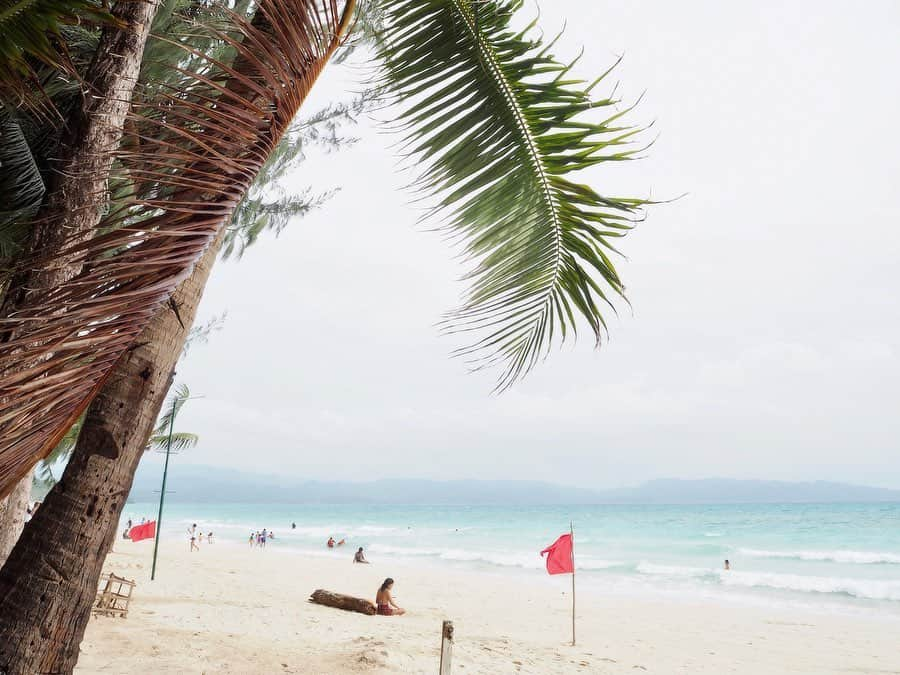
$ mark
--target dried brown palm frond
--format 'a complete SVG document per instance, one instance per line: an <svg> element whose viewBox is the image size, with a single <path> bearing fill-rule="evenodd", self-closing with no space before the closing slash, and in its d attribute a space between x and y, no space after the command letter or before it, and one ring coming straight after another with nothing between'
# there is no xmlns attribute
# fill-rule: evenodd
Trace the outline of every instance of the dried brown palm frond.
<svg viewBox="0 0 900 675"><path fill-rule="evenodd" d="M39 460L48 454L87 405L121 354L129 347L217 235L282 136L347 29L355 4L354 0L260 0L253 22L223 8L219 22L196 27L231 45L235 58L228 61L204 57L183 40L185 84L158 91L153 97L137 97L115 162L134 192L103 219L92 239L75 241L60 251L39 252L18 266L44 269L74 262L84 266L78 276L34 297L0 324L6 340L0 344L0 498ZM115 453L115 440L110 438L109 451Z"/></svg>

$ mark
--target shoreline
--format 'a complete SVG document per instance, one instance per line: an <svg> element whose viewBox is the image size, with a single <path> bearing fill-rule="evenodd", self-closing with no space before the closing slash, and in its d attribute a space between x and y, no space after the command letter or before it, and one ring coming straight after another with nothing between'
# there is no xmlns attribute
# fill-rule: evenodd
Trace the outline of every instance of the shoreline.
<svg viewBox="0 0 900 675"><path fill-rule="evenodd" d="M148 581L152 545L135 549L117 541L104 569L138 581L128 619L93 618L88 625L77 672L218 673L417 673L437 670L441 620L451 619L455 624L454 671L474 673L675 673L823 673L844 671L900 673L900 658L895 647L896 623L890 620L807 612L795 608L728 606L704 600L626 597L579 585L577 615L578 646L571 648L570 577L543 577L547 583L533 583L526 575L464 569L448 565L389 560L359 566L341 559L282 550L255 551L230 541L203 545L200 552L189 553L183 541L163 537L156 581ZM316 587L369 598L386 575L396 579L395 597L409 613L402 617L368 617L310 604L306 599Z"/></svg>
<svg viewBox="0 0 900 675"><path fill-rule="evenodd" d="M611 564L607 567L581 567L576 560L580 591L631 600L693 604L698 603L739 610L743 608L781 609L819 615L878 620L890 623L900 623L900 601L867 598L834 591L813 592L744 583L759 577L779 577L778 573L759 572L732 568L728 573L714 568L703 569L700 576L719 581L701 585L696 583L697 576L682 577L634 575ZM544 572L543 559L535 552L533 566L510 563L489 562L481 558L438 557L405 552L391 547L390 553L381 551L377 544L366 549L366 555L376 563L407 568L426 569L435 574L451 571L497 578L515 578L519 583L543 585L564 590L568 582L562 584ZM352 557L355 544L351 543L343 549L309 549L283 537L268 543L265 555L285 555L332 562L339 565ZM188 543L182 536L165 532L161 539L174 547L183 546L187 551ZM248 544L221 538L213 545L248 550ZM639 567L659 567L664 572L667 566L644 561ZM796 581L808 583L817 577L796 577ZM827 578L828 582L841 582L841 579ZM127 545L118 550L128 552ZM846 580L859 583L858 579Z"/></svg>

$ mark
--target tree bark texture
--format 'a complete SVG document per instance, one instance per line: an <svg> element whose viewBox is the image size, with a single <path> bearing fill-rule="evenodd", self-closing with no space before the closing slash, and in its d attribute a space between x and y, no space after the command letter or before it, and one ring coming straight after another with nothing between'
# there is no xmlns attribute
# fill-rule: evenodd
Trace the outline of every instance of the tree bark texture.
<svg viewBox="0 0 900 675"><path fill-rule="evenodd" d="M32 474L30 473L21 480L7 498L0 501L0 566L5 561L21 533L25 523L26 510L29 503L32 480Z"/></svg>
<svg viewBox="0 0 900 675"><path fill-rule="evenodd" d="M222 242L222 233L173 296L177 314L170 305L163 307L119 363L89 408L76 449L58 484L50 491L0 571L0 673L30 675L34 673L71 673L76 662L104 561L117 534L119 520L139 462L173 376L173 371L192 323L208 276Z"/></svg>
<svg viewBox="0 0 900 675"><path fill-rule="evenodd" d="M316 589L312 594L310 598L310 602L343 610L356 612L368 615L376 615L376 606L369 600L320 589Z"/></svg>

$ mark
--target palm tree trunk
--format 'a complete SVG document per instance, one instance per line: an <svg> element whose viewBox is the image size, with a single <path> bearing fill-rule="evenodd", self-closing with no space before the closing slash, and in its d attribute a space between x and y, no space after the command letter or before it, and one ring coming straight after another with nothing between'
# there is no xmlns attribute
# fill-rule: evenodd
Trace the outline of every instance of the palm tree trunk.
<svg viewBox="0 0 900 675"><path fill-rule="evenodd" d="M32 483L32 474L30 471L16 486L13 491L6 499L0 500L0 567L4 563L20 535L24 526L26 511L30 498Z"/></svg>
<svg viewBox="0 0 900 675"><path fill-rule="evenodd" d="M0 571L0 673L70 673L74 669L105 558L117 534L119 520L138 465L172 379L175 366L192 323L208 276L223 240L224 230L173 296L177 313L169 305L160 310L130 350L125 354L89 408L76 448L58 484L50 491Z"/></svg>

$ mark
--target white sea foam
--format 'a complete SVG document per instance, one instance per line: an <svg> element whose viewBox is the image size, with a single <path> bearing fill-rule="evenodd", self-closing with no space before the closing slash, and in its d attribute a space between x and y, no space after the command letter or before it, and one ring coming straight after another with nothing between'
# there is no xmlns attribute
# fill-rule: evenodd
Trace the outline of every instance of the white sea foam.
<svg viewBox="0 0 900 675"><path fill-rule="evenodd" d="M379 543L369 545L368 551L374 554L408 557L433 557L444 561L480 563L504 567L517 567L525 569L540 569L544 567L544 559L536 553L514 553L485 550L481 551L458 548L448 548L444 549L398 546ZM597 558L590 556L579 556L576 561L576 568L586 570L600 570L623 566L625 563Z"/></svg>
<svg viewBox="0 0 900 675"><path fill-rule="evenodd" d="M653 576L687 580L692 579L732 587L755 588L765 588L806 593L841 594L863 599L900 601L900 580L884 580L845 578L762 572L727 571L707 568L655 564L643 561L636 566L638 573Z"/></svg>
<svg viewBox="0 0 900 675"><path fill-rule="evenodd" d="M724 585L754 588L768 588L811 593L842 594L864 599L900 601L900 581L842 578L759 572L731 572L718 574L720 582Z"/></svg>
<svg viewBox="0 0 900 675"><path fill-rule="evenodd" d="M641 561L636 568L637 572L642 574L673 577L703 577L711 574L715 571L707 568L656 564L645 561Z"/></svg>
<svg viewBox="0 0 900 675"><path fill-rule="evenodd" d="M766 558L791 559L809 561L818 561L857 564L900 564L900 554L896 553L865 551L840 550L820 551L811 550L791 551L780 551L740 548L739 553L747 557Z"/></svg>

